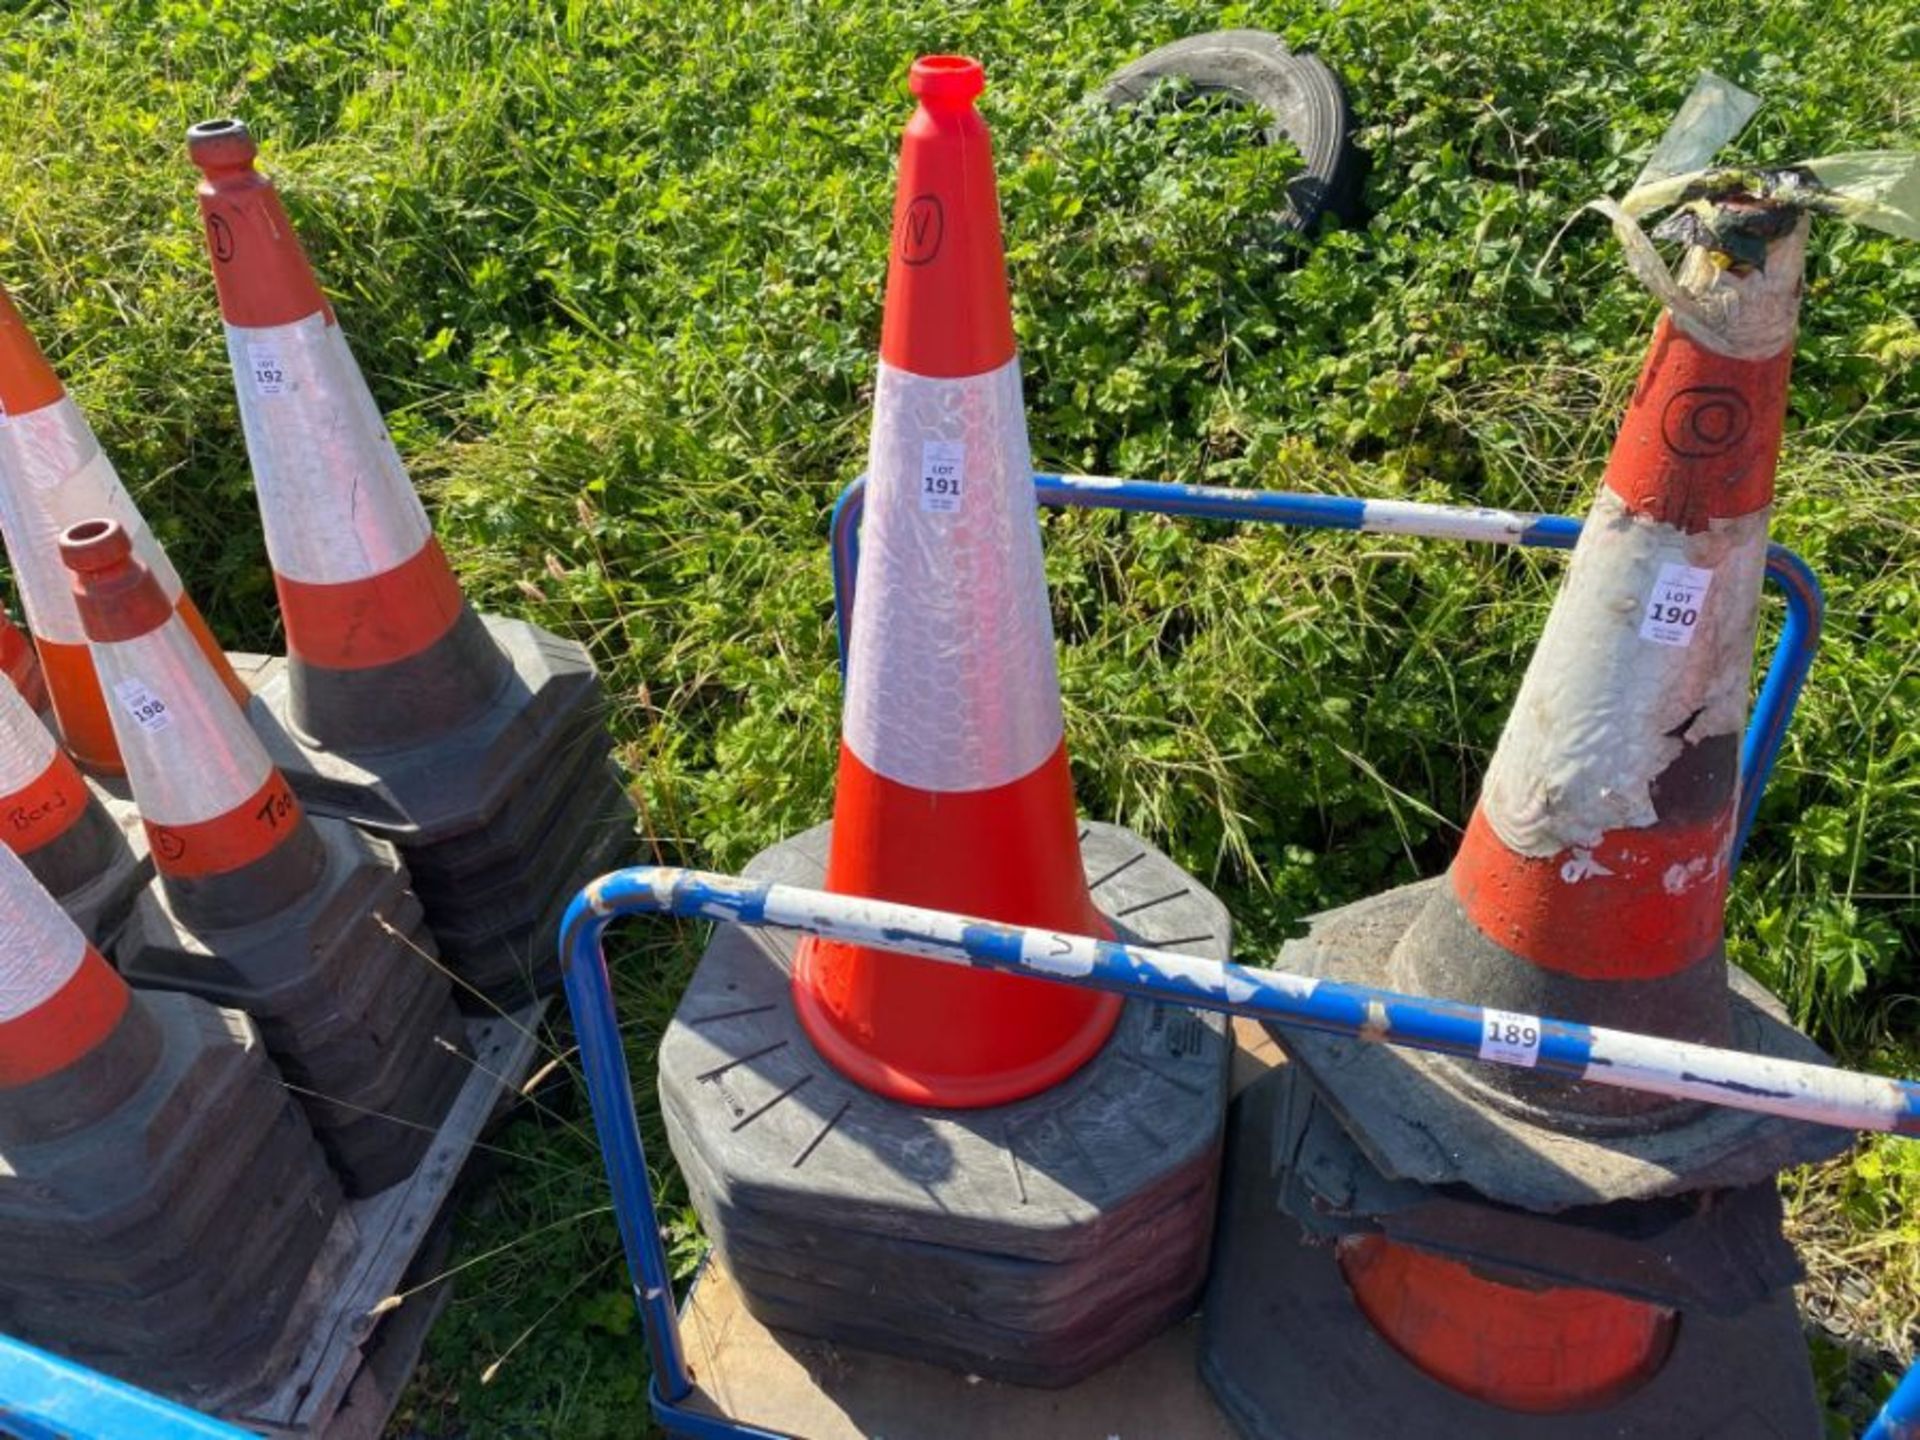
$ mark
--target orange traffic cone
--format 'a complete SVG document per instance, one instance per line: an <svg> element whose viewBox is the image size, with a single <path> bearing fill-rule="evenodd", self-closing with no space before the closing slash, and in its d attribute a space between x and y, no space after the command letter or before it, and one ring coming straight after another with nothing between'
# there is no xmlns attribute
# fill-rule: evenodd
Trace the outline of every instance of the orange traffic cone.
<svg viewBox="0 0 1920 1440"><path fill-rule="evenodd" d="M1541 1014L1802 1060L1824 1058L1726 958L1723 931L1749 687L1808 230L1804 213L1739 197L1721 202L1728 227L1765 240L1765 263L1744 263L1699 243L1676 277L1688 300L1662 316L1589 516L1448 875L1320 915L1279 957L1280 968L1489 1006L1478 1055L1500 1067L1291 1031L1281 1038L1293 1062L1268 1082L1292 1114L1326 1117L1242 1131L1225 1246L1209 1300L1208 1374L1246 1428L1263 1433L1456 1433L1492 1437L1811 1433L1818 1421L1792 1302L1793 1257L1781 1234L1775 1171L1832 1154L1844 1137L1806 1125L1583 1085L1537 1073ZM1339 1233L1333 1256L1291 1244L1301 1228Z"/></svg>
<svg viewBox="0 0 1920 1440"><path fill-rule="evenodd" d="M985 83L981 66L961 57L928 57L913 64L909 82L920 103L903 136L827 888L1079 933L1110 934L1094 907L1082 872L987 128L973 106ZM948 967L849 945L807 941L795 962L795 1004L813 1042L839 1070L866 1087L907 1103L970 1107L1003 1103L1055 1085L1100 1049L1119 1015L1119 999Z"/></svg>
<svg viewBox="0 0 1920 1440"><path fill-rule="evenodd" d="M21 693L0 684L0 834L8 848L21 857L34 877L58 899L94 946L108 946L151 872L143 854L136 857L125 835Z"/></svg>
<svg viewBox="0 0 1920 1440"><path fill-rule="evenodd" d="M287 644L286 672L261 684L262 729L293 782L316 809L351 819L401 846L445 955L470 990L512 1001L556 977L552 939L565 896L625 857L634 812L610 767L597 677L584 650L523 623L475 613L464 597L271 182L254 168L256 145L239 120L194 125L188 149L204 176L198 190Z"/></svg>
<svg viewBox="0 0 1920 1440"><path fill-rule="evenodd" d="M50 705L43 672L30 641L5 612L0 610L0 671L36 713L46 712Z"/></svg>
<svg viewBox="0 0 1920 1440"><path fill-rule="evenodd" d="M1738 294L1747 340L1710 342L1663 315L1569 572L1515 702L1448 880L1399 946L1395 980L1418 991L1704 1042L1729 1038L1730 1008L1722 935L1739 780L1739 760L1766 559L1768 518L1786 405L1806 233L1805 218L1773 246L1765 268L1719 285ZM1588 1087L1558 1086L1558 1105L1621 1107Z"/></svg>
<svg viewBox="0 0 1920 1440"><path fill-rule="evenodd" d="M63 740L83 767L96 774L122 774L111 724L57 549L58 535L70 525L94 516L118 520L229 691L244 702L245 691L99 445L84 416L60 384L4 289L0 289L0 466L0 526Z"/></svg>
<svg viewBox="0 0 1920 1440"><path fill-rule="evenodd" d="M464 1079L463 1034L447 981L434 965L419 908L393 849L338 820L310 820L265 749L116 523L92 520L70 528L61 543L125 760L158 873L116 949L123 973L141 984L186 990L246 1010L260 1022L269 1050L305 1099L316 1131L352 1194L371 1194L411 1172Z"/></svg>
<svg viewBox="0 0 1920 1440"><path fill-rule="evenodd" d="M245 1016L223 1014L188 996L149 996L131 991L11 851L0 846L0 1151L0 1329L141 1383L172 1389L234 1383L271 1351L339 1207L339 1193L303 1120L268 1063Z"/></svg>

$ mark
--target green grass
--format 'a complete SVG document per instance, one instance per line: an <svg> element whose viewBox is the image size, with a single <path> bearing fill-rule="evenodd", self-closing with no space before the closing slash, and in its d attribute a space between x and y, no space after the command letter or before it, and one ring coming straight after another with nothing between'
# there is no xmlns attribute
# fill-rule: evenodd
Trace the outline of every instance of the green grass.
<svg viewBox="0 0 1920 1440"><path fill-rule="evenodd" d="M1577 511L1590 495L1655 312L1596 219L1549 243L1581 201L1625 188L1699 70L1708 66L1770 99L1736 151L1761 162L1920 141L1920 15L1900 0L1693 3L1369 0L1220 7L1191 0L543 5L457 0L401 5L148 2L87 7L29 4L0 18L0 267L190 582L230 645L271 645L275 617L181 137L191 120L237 111L251 122L474 597L590 641L606 669L620 743L657 854L725 869L827 811L838 701L824 537L831 499L862 458L905 68L918 51L961 48L986 61L1036 459L1062 469ZM1046 521L1071 746L1082 806L1142 830L1223 891L1257 955L1308 913L1443 867L1550 597L1559 561L1383 539L1305 538L1076 512ZM1919 249L1829 222L1816 229L1776 532L1822 569L1833 607L1829 635L1736 888L1729 948L1850 1062L1911 1068L1920 857ZM406 1415L425 1434L623 1436L640 1427L644 1375L592 1146L564 1064L532 1110L502 1134L499 1181L466 1226L460 1286ZM1291 245L1268 225L1288 157L1242 146L1243 118L1203 109L1116 120L1080 98L1117 64L1176 34L1260 24L1319 51L1346 79L1372 160L1367 227ZM1901 1354L1920 1303L1911 1151L1880 1144L1791 1186L1796 1223L1844 1329ZM640 1075L699 939L661 928L628 939L619 969ZM641 1098L683 1265L698 1245L646 1095Z"/></svg>

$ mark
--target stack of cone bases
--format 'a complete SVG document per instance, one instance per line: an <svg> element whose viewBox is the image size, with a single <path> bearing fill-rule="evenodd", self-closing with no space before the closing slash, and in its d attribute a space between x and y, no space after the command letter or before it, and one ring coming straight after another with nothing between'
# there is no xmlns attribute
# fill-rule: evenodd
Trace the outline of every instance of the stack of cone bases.
<svg viewBox="0 0 1920 1440"><path fill-rule="evenodd" d="M285 627L286 667L261 685L262 726L276 759L315 810L348 818L401 847L443 954L468 992L507 1000L554 979L554 936L565 901L583 881L620 863L630 848L633 812L609 760L599 681L583 649L524 623L476 614L465 599L271 183L254 168L255 144L239 121L214 121L192 127L188 146L204 177L199 192L250 458Z"/></svg>
<svg viewBox="0 0 1920 1440"><path fill-rule="evenodd" d="M7 614L0 612L0 671L26 701L30 709L37 713L50 715L50 701L43 672L31 642Z"/></svg>
<svg viewBox="0 0 1920 1440"><path fill-rule="evenodd" d="M124 772L106 702L92 668L85 635L57 549L58 536L70 525L96 517L118 521L227 689L239 700L246 694L78 408L64 390L4 289L0 291L0 528L62 739L81 766L95 775L116 776Z"/></svg>
<svg viewBox="0 0 1920 1440"><path fill-rule="evenodd" d="M116 523L95 520L71 528L61 542L157 871L115 948L122 972L139 985L185 990L247 1012L259 1023L268 1049L305 1104L314 1127L351 1195L372 1194L412 1172L466 1076L463 1029L404 869L392 847L337 819L308 817L205 657Z"/></svg>
<svg viewBox="0 0 1920 1440"><path fill-rule="evenodd" d="M136 848L22 694L0 684L0 839L59 902L93 946L109 949L136 898L152 875L143 835Z"/></svg>
<svg viewBox="0 0 1920 1440"><path fill-rule="evenodd" d="M0 848L0 1329L138 1383L187 1398L261 1372L340 1205L340 1192L298 1106L288 1096L246 1018L186 996L131 992L12 852Z"/></svg>
<svg viewBox="0 0 1920 1440"><path fill-rule="evenodd" d="M722 929L715 934L661 1047L660 1092L670 1138L704 1224L749 1307L764 1323L1022 1383L1058 1386L1091 1373L1188 1310L1204 1270L1217 1180L1228 1049L1220 1023L1192 1013L842 945ZM903 137L833 823L763 852L748 873L1080 934L1125 935L1225 958L1229 923L1215 898L1135 835L1075 819L987 128L974 107L985 77L973 60L932 56L910 72L919 107Z"/></svg>
<svg viewBox="0 0 1920 1440"><path fill-rule="evenodd" d="M1491 1007L1480 1055L1518 1063L1512 1069L1303 1034L1276 1034L1296 1063L1272 1079L1274 1118L1243 1149L1252 1187L1237 1206L1209 1305L1208 1369L1221 1396L1254 1434L1329 1434L1336 1418L1488 1436L1799 1436L1815 1429L1813 1392L1790 1296L1798 1265L1781 1235L1774 1173L1843 1148L1843 1135L1773 1118L1534 1075L1541 1014L1810 1061L1822 1058L1755 983L1727 964L1722 931L1740 788L1739 762L1804 261L1806 217L1786 209L1739 217L1770 234L1765 265L1746 267L1696 247L1678 276L1693 305L1661 319L1594 504L1448 875L1323 915L1280 955L1282 968ZM1279 1338L1261 1316L1281 1291L1302 1298ZM1297 1247L1300 1228L1337 1239L1336 1254ZM1272 1363L1299 1339L1298 1362Z"/></svg>

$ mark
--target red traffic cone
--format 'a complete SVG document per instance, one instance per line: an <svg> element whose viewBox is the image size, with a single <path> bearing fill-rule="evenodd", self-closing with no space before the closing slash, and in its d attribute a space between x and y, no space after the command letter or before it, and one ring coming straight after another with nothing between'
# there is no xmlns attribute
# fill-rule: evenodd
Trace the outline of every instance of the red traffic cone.
<svg viewBox="0 0 1920 1440"><path fill-rule="evenodd" d="M190 991L246 1010L260 1022L269 1050L297 1088L350 1193L371 1194L411 1172L464 1078L463 1031L395 852L340 820L310 820L239 708L221 688L210 666L117 524L98 520L74 526L61 541L139 808L159 873L116 949L124 974L143 984Z"/></svg>
<svg viewBox="0 0 1920 1440"><path fill-rule="evenodd" d="M143 857L136 857L118 826L21 693L0 684L0 837L77 923L91 944L108 944L149 874Z"/></svg>
<svg viewBox="0 0 1920 1440"><path fill-rule="evenodd" d="M109 517L121 524L230 693L243 701L246 694L168 559L137 510L78 407L65 392L4 289L0 287L0 526L62 737L78 761L91 772L116 775L123 772L110 721L56 545L67 526L92 517Z"/></svg>
<svg viewBox="0 0 1920 1440"><path fill-rule="evenodd" d="M1564 585L1519 692L1447 883L1400 945L1395 978L1417 990L1693 1040L1724 1042L1729 1036L1729 999L1722 937L1745 717L1766 556L1768 516L1786 406L1806 234L1805 219L1773 245L1765 268L1718 287L1736 295L1743 338L1699 338L1671 314L1663 316ZM1585 1087L1561 1087L1565 1104L1620 1104Z"/></svg>
<svg viewBox="0 0 1920 1440"><path fill-rule="evenodd" d="M258 720L274 755L314 809L349 819L400 846L444 954L469 991L514 1003L557 978L552 940L567 895L621 861L629 851L634 811L610 765L597 676L584 649L522 622L477 614L465 600L271 182L254 169L256 146L239 120L192 126L188 150L205 177L198 189L266 537L284 619L288 652L285 673L262 682Z"/></svg>
<svg viewBox="0 0 1920 1440"><path fill-rule="evenodd" d="M199 189L240 407L285 627L299 729L325 747L402 743L485 705L505 680L506 662L480 631L271 182L254 168L257 147L241 121L204 122L189 133L190 154L205 175ZM403 667L431 687L416 698L419 721L392 707L366 704L377 686L394 684L393 667Z"/></svg>
<svg viewBox="0 0 1920 1440"><path fill-rule="evenodd" d="M921 104L905 130L895 214L827 888L1079 933L1110 934L1090 900L1079 851L988 133L973 104L986 82L977 61L935 56L914 63L909 83ZM1116 1022L1120 1000L1021 979L962 971L855 946L806 941L794 970L796 1007L814 1043L839 1070L868 1088L908 1103L978 1107L1004 1103L1055 1085L1097 1052Z"/></svg>
<svg viewBox="0 0 1920 1440"><path fill-rule="evenodd" d="M0 610L0 671L13 685L34 712L45 712L50 704L42 669L29 639L4 612Z"/></svg>

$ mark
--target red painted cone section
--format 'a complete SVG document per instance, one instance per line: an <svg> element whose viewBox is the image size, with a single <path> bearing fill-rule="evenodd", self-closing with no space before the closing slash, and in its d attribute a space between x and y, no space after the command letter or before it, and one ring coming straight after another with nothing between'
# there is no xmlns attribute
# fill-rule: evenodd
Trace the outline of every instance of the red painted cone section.
<svg viewBox="0 0 1920 1440"><path fill-rule="evenodd" d="M1549 1415L1599 1409L1620 1401L1659 1370L1672 1347L1678 1322L1673 1311L1597 1290L1502 1283L1456 1261L1372 1235L1355 1235L1338 1242L1338 1263L1356 1302L1374 1329L1430 1378L1488 1404L1523 1413Z"/></svg>
<svg viewBox="0 0 1920 1440"><path fill-rule="evenodd" d="M42 1081L76 1064L111 1036L129 1005L130 991L10 848L0 847L0 1010L0 1092Z"/></svg>
<svg viewBox="0 0 1920 1440"><path fill-rule="evenodd" d="M914 63L910 84L920 103L903 139L827 888L1079 933L1110 934L1091 902L1082 871L987 131L973 106L985 79L976 61L932 56ZM956 1107L1002 1104L1057 1084L1096 1052L1113 1028L1120 1001L1021 979L970 972L854 946L805 941L795 963L794 998L809 1035L834 1066L867 1088L908 1103Z"/></svg>
<svg viewBox="0 0 1920 1440"><path fill-rule="evenodd" d="M101 516L118 521L229 691L240 700L246 693L99 445L85 419L54 374L4 289L0 289L0 454L0 526L62 737L78 761L92 773L120 774L122 767L105 701L88 653L86 639L58 553L58 537L69 525Z"/></svg>
<svg viewBox="0 0 1920 1440"><path fill-rule="evenodd" d="M47 710L49 701L44 675L31 641L4 612L0 612L0 671L26 701L30 709L37 713Z"/></svg>

